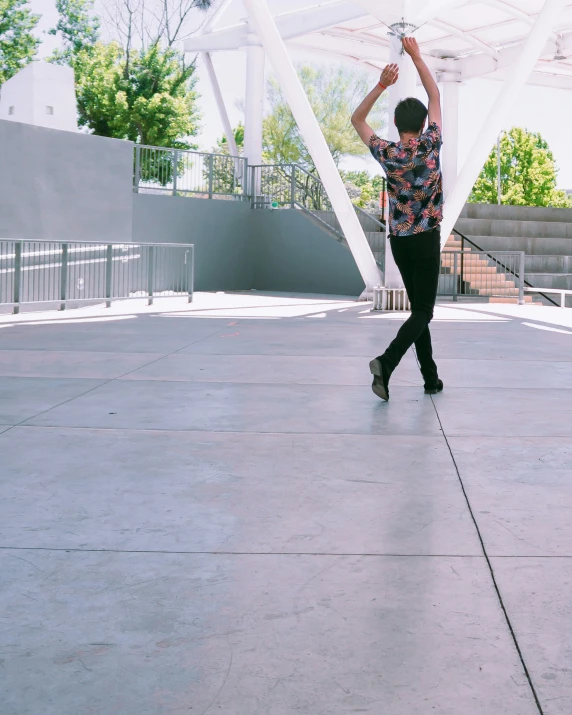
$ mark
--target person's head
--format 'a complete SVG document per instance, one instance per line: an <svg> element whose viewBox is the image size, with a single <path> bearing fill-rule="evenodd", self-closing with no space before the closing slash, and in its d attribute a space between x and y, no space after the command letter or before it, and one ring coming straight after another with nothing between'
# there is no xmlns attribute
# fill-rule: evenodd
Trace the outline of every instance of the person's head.
<svg viewBox="0 0 572 715"><path fill-rule="evenodd" d="M420 135L424 128L428 113L428 110L422 102L416 98L410 97L399 102L395 110L395 124L400 135L409 134Z"/></svg>

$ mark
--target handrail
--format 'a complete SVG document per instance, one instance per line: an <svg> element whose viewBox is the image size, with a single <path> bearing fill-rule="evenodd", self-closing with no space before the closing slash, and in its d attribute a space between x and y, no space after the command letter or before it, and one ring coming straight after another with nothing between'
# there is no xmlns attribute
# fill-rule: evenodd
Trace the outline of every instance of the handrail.
<svg viewBox="0 0 572 715"><path fill-rule="evenodd" d="M487 254L487 257L491 258L491 260L496 260L491 256L483 249L474 242L455 228L453 228L453 233L461 237L462 241L466 241L478 251L482 252ZM539 294L544 298L557 307L560 307L557 302L552 299L548 296L538 290ZM516 276L516 273L515 273L501 263L497 261L501 267L503 267L507 273L512 273L512 275ZM523 276L523 281L526 286L530 288L536 288L532 284L527 281Z"/></svg>
<svg viewBox="0 0 572 715"><path fill-rule="evenodd" d="M164 147L152 145L146 145L135 143L135 148L139 147L140 148L158 150L165 151L171 153L175 152L183 153L187 153L206 156L221 157L244 161L244 157L234 155L210 152L188 149L178 149L171 147Z"/></svg>

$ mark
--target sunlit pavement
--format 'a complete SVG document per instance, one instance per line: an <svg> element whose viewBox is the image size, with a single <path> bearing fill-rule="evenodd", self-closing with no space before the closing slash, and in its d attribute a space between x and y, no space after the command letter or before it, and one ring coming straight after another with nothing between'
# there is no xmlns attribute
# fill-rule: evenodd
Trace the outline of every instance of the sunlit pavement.
<svg viewBox="0 0 572 715"><path fill-rule="evenodd" d="M162 715L168 713L263 715L370 713L374 715L557 715L572 713L572 598L572 309L459 303L438 306L432 328L435 354L447 389L433 398L425 396L414 355L410 354L392 377L390 403L382 403L371 393L368 361L387 346L405 315L372 313L370 304L313 296L250 294L197 294L193 305L168 297L149 308L143 300L66 311L0 315L0 649L3 715Z"/></svg>

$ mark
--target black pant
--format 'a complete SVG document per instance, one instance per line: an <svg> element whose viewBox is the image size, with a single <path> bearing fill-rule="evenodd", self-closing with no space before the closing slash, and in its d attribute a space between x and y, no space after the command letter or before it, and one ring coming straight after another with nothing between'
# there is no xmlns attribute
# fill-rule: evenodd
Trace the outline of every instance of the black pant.
<svg viewBox="0 0 572 715"><path fill-rule="evenodd" d="M410 236L392 236L390 240L393 256L401 274L411 303L412 313L382 357L385 364L391 373L395 369L409 348L415 343L416 350L422 373L426 385L433 385L438 379L437 367L433 359L431 339L429 325L432 319L436 300L440 268L440 228Z"/></svg>

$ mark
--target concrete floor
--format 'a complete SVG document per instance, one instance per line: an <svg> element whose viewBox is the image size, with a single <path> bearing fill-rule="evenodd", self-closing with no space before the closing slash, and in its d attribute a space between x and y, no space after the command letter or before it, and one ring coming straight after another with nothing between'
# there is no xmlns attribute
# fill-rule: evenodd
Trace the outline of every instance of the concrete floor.
<svg viewBox="0 0 572 715"><path fill-rule="evenodd" d="M414 357L410 354L393 377L390 403L381 403L371 391L367 364L395 335L401 316L371 315L362 303L249 295L245 296L199 296L193 308L172 300L164 310L129 306L0 318L0 712L4 715L267 715L367 713L374 715L570 715L572 708L572 324L568 311L538 307L463 306L439 308L433 326L435 351L447 391L433 398L424 396Z"/></svg>

